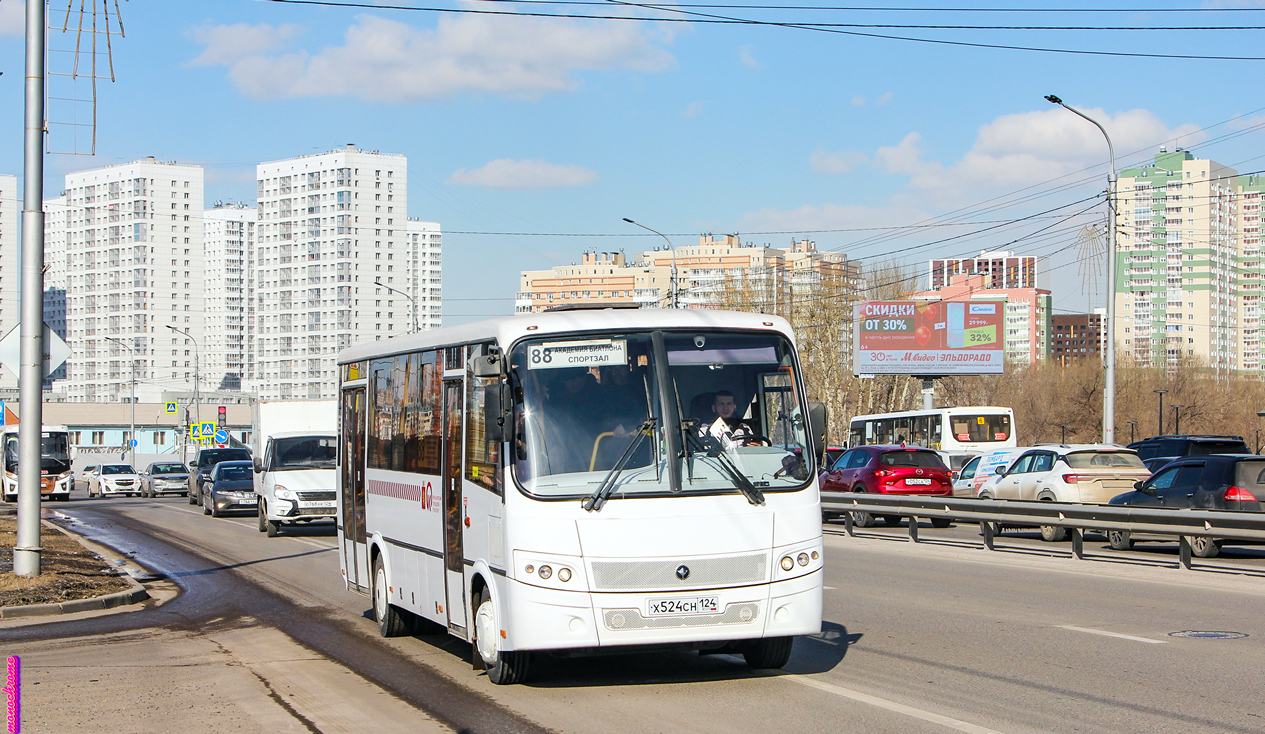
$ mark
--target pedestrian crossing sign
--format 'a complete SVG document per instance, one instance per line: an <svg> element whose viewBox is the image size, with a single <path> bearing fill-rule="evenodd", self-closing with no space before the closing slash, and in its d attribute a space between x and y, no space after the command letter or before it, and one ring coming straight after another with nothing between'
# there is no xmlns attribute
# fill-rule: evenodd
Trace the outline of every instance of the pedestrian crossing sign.
<svg viewBox="0 0 1265 734"><path fill-rule="evenodd" d="M202 439L202 425L199 423L190 423L190 441L198 441Z"/></svg>
<svg viewBox="0 0 1265 734"><path fill-rule="evenodd" d="M178 411L178 406L177 402L166 402L165 407L165 414L171 415L172 414L176 414Z"/></svg>

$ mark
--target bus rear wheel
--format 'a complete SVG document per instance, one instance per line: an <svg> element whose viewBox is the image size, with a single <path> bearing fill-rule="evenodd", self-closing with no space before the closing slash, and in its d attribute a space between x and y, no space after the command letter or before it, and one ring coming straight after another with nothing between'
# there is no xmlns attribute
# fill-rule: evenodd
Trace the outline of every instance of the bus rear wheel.
<svg viewBox="0 0 1265 734"><path fill-rule="evenodd" d="M475 616L475 628L476 636L473 654L478 654L483 663L490 681L498 685L507 685L521 683L526 680L530 664L530 653L525 651L504 651L499 649L499 622L489 592L485 589L479 593Z"/></svg>
<svg viewBox="0 0 1265 734"><path fill-rule="evenodd" d="M775 637L771 638L764 638L747 643L743 650L743 656L749 667L753 669L776 669L784 667L789 661L793 645L793 637Z"/></svg>

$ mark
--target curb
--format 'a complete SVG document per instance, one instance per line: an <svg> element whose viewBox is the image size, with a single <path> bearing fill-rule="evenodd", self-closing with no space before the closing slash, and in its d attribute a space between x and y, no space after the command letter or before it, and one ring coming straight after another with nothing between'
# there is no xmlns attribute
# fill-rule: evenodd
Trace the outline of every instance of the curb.
<svg viewBox="0 0 1265 734"><path fill-rule="evenodd" d="M101 596L66 601L62 602L5 607L0 607L0 619L9 619L59 615L87 611L98 611L138 603L150 598L146 588L127 573L119 576L129 584L130 589ZM107 560L118 560L104 553L101 546L93 547L81 537L43 519L41 522L76 540L87 550Z"/></svg>

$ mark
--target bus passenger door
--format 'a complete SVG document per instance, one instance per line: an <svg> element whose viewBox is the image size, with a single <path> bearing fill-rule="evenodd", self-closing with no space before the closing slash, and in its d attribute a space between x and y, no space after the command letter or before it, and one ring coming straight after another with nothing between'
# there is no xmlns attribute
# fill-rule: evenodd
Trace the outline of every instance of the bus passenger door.
<svg viewBox="0 0 1265 734"><path fill-rule="evenodd" d="M463 382L458 379L444 382L445 429L444 438L443 488L445 579L448 621L448 626L465 636L466 613L464 570L462 486L463 450Z"/></svg>
<svg viewBox="0 0 1265 734"><path fill-rule="evenodd" d="M342 426L340 483L342 514L340 520L343 529L341 555L344 563L348 581L352 588L368 592L370 571L368 566L365 524L365 387L343 390L341 412Z"/></svg>

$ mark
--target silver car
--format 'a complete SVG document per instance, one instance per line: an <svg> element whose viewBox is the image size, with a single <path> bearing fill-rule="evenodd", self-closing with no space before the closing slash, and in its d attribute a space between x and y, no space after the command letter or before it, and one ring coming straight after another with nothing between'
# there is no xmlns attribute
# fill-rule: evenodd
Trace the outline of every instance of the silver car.
<svg viewBox="0 0 1265 734"><path fill-rule="evenodd" d="M167 494L184 495L188 490L189 469L179 461L152 462L141 474L142 484L141 497L155 497Z"/></svg>

